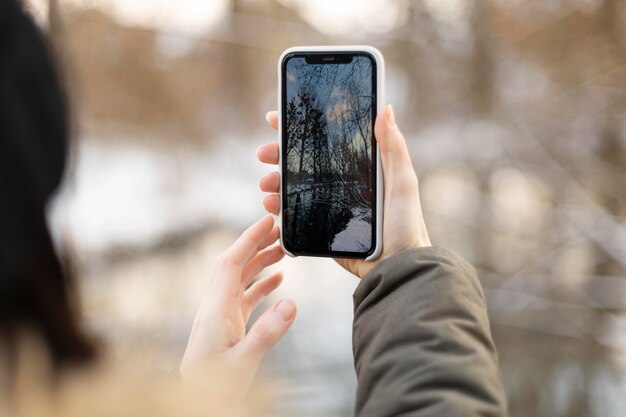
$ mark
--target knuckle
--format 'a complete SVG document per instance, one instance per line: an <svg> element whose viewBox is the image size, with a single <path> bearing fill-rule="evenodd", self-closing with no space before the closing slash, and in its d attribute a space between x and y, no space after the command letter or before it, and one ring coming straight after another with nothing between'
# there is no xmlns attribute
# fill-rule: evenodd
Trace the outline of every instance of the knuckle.
<svg viewBox="0 0 626 417"><path fill-rule="evenodd" d="M262 322L258 322L252 329L254 333L255 337L259 343L259 344L267 346L273 343L275 337L274 333L266 323Z"/></svg>

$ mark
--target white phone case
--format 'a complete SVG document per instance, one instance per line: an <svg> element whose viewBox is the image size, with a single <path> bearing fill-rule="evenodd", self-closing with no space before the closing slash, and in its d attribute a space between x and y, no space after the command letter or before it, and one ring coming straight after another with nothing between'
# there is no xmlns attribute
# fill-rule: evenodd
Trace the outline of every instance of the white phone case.
<svg viewBox="0 0 626 417"><path fill-rule="evenodd" d="M278 118L279 146L280 204L279 218L280 236L280 242L283 252L292 257L296 257L286 249L283 243L283 229L282 225L283 207L283 180L282 176L284 163L282 155L282 64L284 59L287 55L292 53L321 52L365 52L370 54L375 58L377 70L376 78L377 90L376 94L377 104L377 115L381 112L384 106L384 60L382 55L379 50L371 46L355 45L349 45L347 46L311 46L293 47L286 50L282 53L278 62L278 81L279 85L278 104L279 120ZM377 145L376 159L377 165L376 220L376 245L373 253L364 260L368 261L373 260L379 257L382 251L383 244L382 240L383 234L383 173L379 147Z"/></svg>

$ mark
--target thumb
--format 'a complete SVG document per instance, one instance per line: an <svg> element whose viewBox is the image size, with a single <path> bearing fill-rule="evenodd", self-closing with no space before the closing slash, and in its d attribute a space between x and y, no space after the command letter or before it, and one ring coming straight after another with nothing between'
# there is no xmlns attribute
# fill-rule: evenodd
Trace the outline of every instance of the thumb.
<svg viewBox="0 0 626 417"><path fill-rule="evenodd" d="M241 354L245 355L248 359L256 362L260 362L264 355L282 338L293 322L296 314L296 307L293 301L286 299L275 303L272 307L268 308L254 324L246 336L240 343Z"/></svg>
<svg viewBox="0 0 626 417"><path fill-rule="evenodd" d="M375 126L375 135L380 151L385 179L385 187L388 183L397 185L403 179L413 179L415 176L405 139L395 122L395 116L392 106L389 104L383 108L377 118Z"/></svg>

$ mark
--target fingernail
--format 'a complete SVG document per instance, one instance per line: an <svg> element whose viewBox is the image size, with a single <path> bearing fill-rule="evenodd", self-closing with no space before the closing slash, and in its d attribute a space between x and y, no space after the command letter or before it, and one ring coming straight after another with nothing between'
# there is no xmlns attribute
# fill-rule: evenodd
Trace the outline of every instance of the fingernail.
<svg viewBox="0 0 626 417"><path fill-rule="evenodd" d="M285 321L290 321L294 317L296 310L295 304L290 300L286 299L279 302L275 307L275 312Z"/></svg>
<svg viewBox="0 0 626 417"><path fill-rule="evenodd" d="M393 108L391 104L388 104L387 107L386 111L387 113L387 117L388 125L391 127L395 126L396 122L395 120L395 116Z"/></svg>
<svg viewBox="0 0 626 417"><path fill-rule="evenodd" d="M270 116L271 112L267 112L265 118L268 123L270 122Z"/></svg>

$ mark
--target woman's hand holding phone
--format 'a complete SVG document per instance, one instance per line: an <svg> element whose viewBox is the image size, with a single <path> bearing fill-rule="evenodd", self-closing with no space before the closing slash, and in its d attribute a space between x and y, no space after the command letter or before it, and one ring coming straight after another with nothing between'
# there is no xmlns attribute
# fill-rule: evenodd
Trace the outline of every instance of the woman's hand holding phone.
<svg viewBox="0 0 626 417"><path fill-rule="evenodd" d="M296 315L296 307L291 300L282 300L275 303L263 313L246 334L246 325L252 312L264 298L280 285L282 278L280 272L253 283L254 278L267 267L280 261L284 255L279 245L270 246L276 242L279 236L279 231L271 216L266 216L246 230L229 249L220 255L212 281L195 318L191 334L180 368L181 375L185 380L196 376L203 377L206 370L216 368L232 383L224 382L224 389L232 387L234 391L229 399L235 403L244 398L253 380L261 360L265 354L285 333L291 325Z"/></svg>
<svg viewBox="0 0 626 417"><path fill-rule="evenodd" d="M360 259L335 259L341 266L359 277L363 277L380 261L405 249L431 246L421 209L417 177L413 168L404 137L397 126L391 105L387 105L378 115L375 126L375 136L380 150L383 168L384 187L383 220L383 250L380 257L372 261L367 261ZM273 172L261 178L260 185L261 190L271 194L264 198L263 205L268 212L275 215L279 213L281 201L278 194L280 187L280 178L278 172ZM270 142L260 147L257 152L258 159L262 162L275 165L279 164L279 148L277 142ZM267 121L273 129L278 129L278 113L274 111L267 114Z"/></svg>

